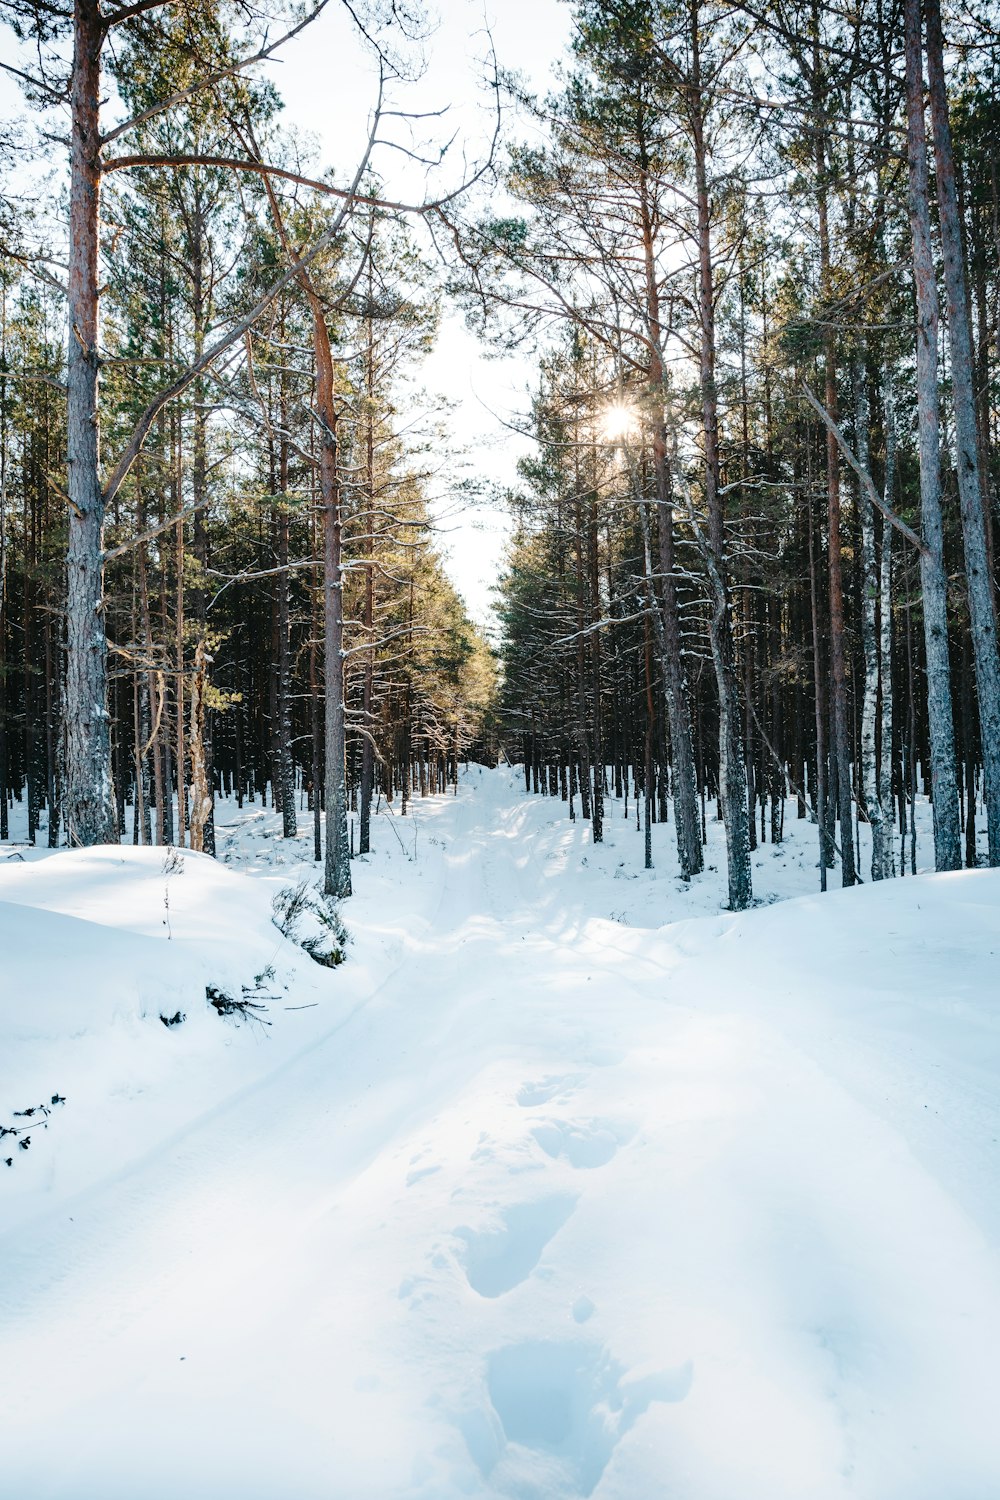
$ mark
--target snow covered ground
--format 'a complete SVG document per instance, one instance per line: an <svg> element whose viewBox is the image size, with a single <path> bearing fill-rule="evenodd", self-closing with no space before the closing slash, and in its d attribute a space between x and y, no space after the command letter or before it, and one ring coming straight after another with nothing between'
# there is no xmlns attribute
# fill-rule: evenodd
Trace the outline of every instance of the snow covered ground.
<svg viewBox="0 0 1000 1500"><path fill-rule="evenodd" d="M381 814L372 858L355 862L348 963L322 969L271 924L273 894L308 874L311 831L289 845L262 808L220 808L220 861L156 850L0 853L0 1123L31 1131L1 1140L0 1281L0 1497L4 1500L486 1500L655 1500L994 1500L1000 1492L997 1355L1000 1344L1000 873L981 871L815 895L814 830L788 814L785 845L758 850L754 880L765 907L738 917L719 913L724 869L718 828L711 828L711 871L689 891L672 874L673 827L656 828L656 871L642 871L642 838L617 810L600 849L548 799L526 797L514 772L470 770L457 797L427 799L405 820ZM268 1007L239 1026L206 1003L206 986ZM12 1116L44 1102L49 1116Z"/></svg>

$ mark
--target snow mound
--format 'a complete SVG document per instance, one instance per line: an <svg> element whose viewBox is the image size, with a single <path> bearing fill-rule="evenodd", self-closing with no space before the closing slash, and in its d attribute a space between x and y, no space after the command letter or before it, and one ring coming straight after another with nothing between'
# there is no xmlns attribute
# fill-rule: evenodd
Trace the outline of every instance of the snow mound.
<svg viewBox="0 0 1000 1500"><path fill-rule="evenodd" d="M190 850L108 847L53 853L30 852L0 862L0 951L4 954L0 1001L0 1126L19 1130L0 1139L0 1169L12 1158L3 1187L13 1217L41 1210L113 1172L254 1074L272 1065L287 1052L288 1038L262 1049L263 1026L271 1026L294 986L298 1003L320 1008L330 989L316 983L316 966L272 922L272 904L280 883L240 874ZM39 1107L55 1095L68 1101L57 1117L41 1117ZM19 1111L39 1109L29 1129Z"/></svg>

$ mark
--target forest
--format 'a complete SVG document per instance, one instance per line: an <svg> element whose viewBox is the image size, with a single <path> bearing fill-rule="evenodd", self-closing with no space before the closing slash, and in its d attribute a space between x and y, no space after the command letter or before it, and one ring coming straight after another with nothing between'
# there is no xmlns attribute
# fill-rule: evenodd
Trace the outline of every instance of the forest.
<svg viewBox="0 0 1000 1500"><path fill-rule="evenodd" d="M0 0L0 1500L995 1500L1000 1491L995 1365L1000 1336L1000 652L1000 11L992 0L531 0L310 0Z"/></svg>
<svg viewBox="0 0 1000 1500"><path fill-rule="evenodd" d="M996 154L992 145L995 52L985 16L946 75L941 16L930 6L876 7L849 16L833 8L582 6L566 90L546 105L547 144L513 153L510 184L523 216L488 227L473 267L503 266L504 305L562 321L563 338L546 351L532 418L539 446L515 503L517 530L500 603L504 705L520 729L533 785L556 782L600 834L605 764L619 791L630 767L647 823L673 807L680 868L698 874L708 797L726 823L730 906L751 904L749 854L759 840L781 841L787 795L818 824L821 871L838 864L844 886L860 878L857 819L871 825L873 880L916 869L912 808L918 794L932 798L936 869L976 865L976 808L986 805L990 864L998 860L1000 705L995 629Z"/></svg>
<svg viewBox="0 0 1000 1500"><path fill-rule="evenodd" d="M347 808L367 850L372 799L426 793L454 777L461 756L523 761L528 788L557 795L601 837L605 788L631 784L646 826L672 815L684 877L700 873L707 817L725 820L730 907L752 904L749 852L782 836L787 797L817 826L818 864L845 884L917 870L914 803L931 799L935 869L1000 862L1000 661L996 641L998 222L995 17L917 4L682 5L602 0L572 6L572 43L555 89L541 98L498 68L496 132L488 155L431 201L386 202L366 154L347 181L281 125L281 100L259 66L315 15L290 11L277 35L264 12L212 3L59 6L16 0L4 16L35 64L3 65L20 83L29 112L6 127L0 342L0 838L16 801L31 839L85 846L122 837L213 852L214 797L267 798L294 833L297 817L327 813L326 889L343 896L350 886ZM457 304L494 351L522 350L533 371L531 404L516 419L533 444L515 487L492 483L495 504L510 508L511 542L498 580L492 645L471 621L442 560L432 510L447 425L414 388L445 299ZM422 18L379 6L355 17L385 82L403 77L397 44L418 36ZM871 870L860 868L859 822L872 829ZM987 849L976 852L976 811L986 813Z"/></svg>

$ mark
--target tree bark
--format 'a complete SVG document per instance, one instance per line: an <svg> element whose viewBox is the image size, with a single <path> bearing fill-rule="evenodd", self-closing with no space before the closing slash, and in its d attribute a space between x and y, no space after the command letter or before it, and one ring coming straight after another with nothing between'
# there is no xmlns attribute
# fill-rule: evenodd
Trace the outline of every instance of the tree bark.
<svg viewBox="0 0 1000 1500"><path fill-rule="evenodd" d="M643 235L647 323L651 351L649 382L653 404L652 437L657 506L657 529L660 577L658 594L663 623L657 633L664 693L670 730L670 743L674 777L675 828L681 877L686 881L703 870L703 849L700 834L690 714L682 657L681 634L674 567L673 510L664 418L664 372L662 354L662 330L651 220L643 178L640 203Z"/></svg>
<svg viewBox="0 0 1000 1500"><path fill-rule="evenodd" d="M320 427L320 502L324 517L324 656L326 695L325 709L326 813L325 891L339 900L352 894L347 812L346 759L346 721L344 693L342 541L332 356L319 298L313 292L311 299L317 359L317 389L316 412Z"/></svg>
<svg viewBox="0 0 1000 1500"><path fill-rule="evenodd" d="M112 784L107 689L107 660L103 589L104 499L99 478L98 349L99 278L100 131L99 126L102 21L98 0L75 0L71 107L70 256L68 282L67 427L69 519L67 559L67 665L65 711L66 791L65 800L67 833L70 843L85 846L117 842L118 833Z"/></svg>
<svg viewBox="0 0 1000 1500"><path fill-rule="evenodd" d="M935 860L937 871L959 869L962 861L950 667L948 650L947 583L943 560L943 531L941 501L940 414L937 362L939 307L930 223L928 170L922 70L920 0L905 0L904 9L907 109L908 213L911 233L916 310L916 381L922 536L926 551L920 559L927 680Z"/></svg>
<svg viewBox="0 0 1000 1500"><path fill-rule="evenodd" d="M700 18L697 0L691 7L692 70L689 107L696 183L700 365L704 451L704 480L708 525L707 561L712 595L709 631L720 709L719 752L719 788L726 836L729 907L734 910L745 910L752 902L749 821L739 693L736 679L718 447L718 404L715 375L715 318L710 206L700 69Z"/></svg>
<svg viewBox="0 0 1000 1500"><path fill-rule="evenodd" d="M190 695L190 755L191 781L190 848L198 852L213 852L205 849L205 832L212 806L205 755L204 715L205 711L204 701L207 672L206 654L204 638L199 638L196 644Z"/></svg>
<svg viewBox="0 0 1000 1500"><path fill-rule="evenodd" d="M956 462L980 722L988 828L989 865L1000 866L1000 668L984 512L973 383L973 352L969 322L963 249L943 59L943 43L939 0L925 0L926 43L942 254L947 301L956 445ZM910 8L917 0L906 0Z"/></svg>
<svg viewBox="0 0 1000 1500"><path fill-rule="evenodd" d="M282 436L280 447L277 529L278 642L277 707L278 768L280 789L283 838L295 838L297 831L295 772L292 748L292 695L290 649L289 525L288 472L288 447L286 439ZM283 401L281 419L283 432L287 429Z"/></svg>
<svg viewBox="0 0 1000 1500"><path fill-rule="evenodd" d="M884 521L882 535L882 552L880 562L879 670L882 702L878 764L878 779L877 790L884 821L881 852L883 878L892 878L895 874L892 791L892 752L894 709L892 666L892 630L893 528ZM887 385L886 406L887 435L886 500L891 500L890 476L895 470L894 413L891 406L892 396Z"/></svg>
<svg viewBox="0 0 1000 1500"><path fill-rule="evenodd" d="M365 730L361 747L359 854L370 853L371 807L375 767L372 737L374 730L374 565L365 568L365 582L363 622L368 646L365 656L362 698L363 725ZM375 467L374 460L374 320L369 316L366 321L366 360L365 371L367 402L365 421L365 475L369 514L365 524L365 550L369 564L373 564L374 554ZM370 261L368 279L369 304L374 298L372 267Z"/></svg>
<svg viewBox="0 0 1000 1500"><path fill-rule="evenodd" d="M889 657L891 634L886 617L891 605L891 526L884 524L881 571L876 554L875 511L865 485L861 483L858 495L861 529L862 595L861 628L865 675L861 725L861 786L872 837L871 878L876 881L892 876L892 809L883 800L882 758L879 754L878 709L881 690L883 747L888 723L891 734L892 711L891 661ZM856 361L854 372L856 456L863 469L871 475L867 375L863 359ZM894 465L894 439L888 438L889 416L887 411L886 501L891 502ZM876 613L881 607L880 630L876 629Z"/></svg>
<svg viewBox="0 0 1000 1500"><path fill-rule="evenodd" d="M839 451L835 434L827 424L826 435L828 521L828 559L830 614L830 644L833 740L832 753L836 757L842 881L844 887L856 884L856 871L854 849L851 765L851 741L848 721L842 550ZM823 131L817 124L816 147L821 288L824 297L830 294L831 272L825 142ZM825 388L825 407L834 423L837 419L836 336L832 327L826 327L823 336ZM817 57L814 61L814 79L818 88L821 76ZM822 117L822 101L817 98L816 113L817 123Z"/></svg>

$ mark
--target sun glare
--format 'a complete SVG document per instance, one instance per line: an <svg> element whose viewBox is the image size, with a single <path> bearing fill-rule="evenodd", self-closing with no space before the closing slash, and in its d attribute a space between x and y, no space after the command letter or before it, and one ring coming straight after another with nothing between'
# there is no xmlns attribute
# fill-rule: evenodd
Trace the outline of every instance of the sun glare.
<svg viewBox="0 0 1000 1500"><path fill-rule="evenodd" d="M636 414L632 408L619 404L606 408L600 419L600 427L602 435L608 441L620 440L634 433L637 427Z"/></svg>

